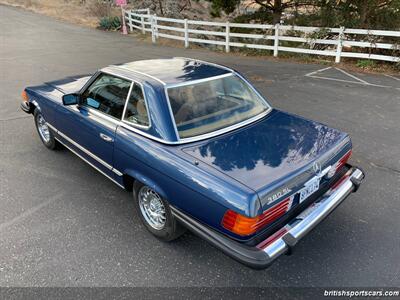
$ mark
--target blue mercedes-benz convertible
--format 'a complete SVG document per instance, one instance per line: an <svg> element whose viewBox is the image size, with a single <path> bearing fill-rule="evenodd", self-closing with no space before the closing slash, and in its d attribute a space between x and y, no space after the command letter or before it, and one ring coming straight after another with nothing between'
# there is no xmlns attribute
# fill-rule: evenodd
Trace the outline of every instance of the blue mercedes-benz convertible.
<svg viewBox="0 0 400 300"><path fill-rule="evenodd" d="M365 175L361 170L348 164L352 149L351 140L347 134L319 123L272 108L259 92L239 73L227 67L189 58L174 58L137 61L103 68L91 76L71 77L24 89L21 109L33 115L39 136L45 146L53 150L63 145L119 186L132 192L139 216L149 231L162 240L169 241L179 237L187 228L233 258L253 268L265 268L282 254L291 252L292 247L330 213L350 194L358 189Z"/></svg>

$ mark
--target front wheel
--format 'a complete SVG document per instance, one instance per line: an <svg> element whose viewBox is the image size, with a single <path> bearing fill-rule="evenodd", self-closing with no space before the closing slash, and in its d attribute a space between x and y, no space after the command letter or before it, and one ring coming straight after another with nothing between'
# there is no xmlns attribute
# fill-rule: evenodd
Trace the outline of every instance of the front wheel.
<svg viewBox="0 0 400 300"><path fill-rule="evenodd" d="M57 141L55 140L54 135L49 127L42 114L38 109L35 109L34 113L34 117L36 128L38 132L40 138L43 143L48 149L52 150L57 149L59 145Z"/></svg>
<svg viewBox="0 0 400 300"><path fill-rule="evenodd" d="M177 238L185 232L185 230L177 221L172 214L168 202L163 199L160 195L151 188L137 181L133 185L133 193L136 207L142 221L148 230L154 235L164 241L171 241Z"/></svg>

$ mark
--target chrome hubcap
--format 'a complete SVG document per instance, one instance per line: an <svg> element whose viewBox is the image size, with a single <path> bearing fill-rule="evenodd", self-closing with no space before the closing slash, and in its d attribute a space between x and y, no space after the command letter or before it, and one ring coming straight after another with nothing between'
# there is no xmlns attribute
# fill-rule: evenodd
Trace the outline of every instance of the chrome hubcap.
<svg viewBox="0 0 400 300"><path fill-rule="evenodd" d="M160 196L157 193L147 186L143 186L139 191L138 199L139 201L139 206L142 214L148 224L153 228L157 230L161 230L165 226L166 218L166 211L163 203Z"/></svg>
<svg viewBox="0 0 400 300"><path fill-rule="evenodd" d="M45 120L42 115L39 115L38 118L38 122L37 120L38 130L40 135L43 140L47 143L50 141L50 133L49 128L46 121Z"/></svg>

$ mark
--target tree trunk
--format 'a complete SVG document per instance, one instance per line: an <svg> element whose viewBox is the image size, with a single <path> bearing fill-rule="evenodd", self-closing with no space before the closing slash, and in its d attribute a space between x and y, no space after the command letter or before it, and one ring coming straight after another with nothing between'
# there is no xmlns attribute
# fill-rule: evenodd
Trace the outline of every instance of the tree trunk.
<svg viewBox="0 0 400 300"><path fill-rule="evenodd" d="M164 16L163 1L164 0L159 0L158 3L159 3L159 7L161 16Z"/></svg>
<svg viewBox="0 0 400 300"><path fill-rule="evenodd" d="M360 27L362 28L366 28L367 22L368 11L369 1L367 0L365 0L360 3L359 12L360 17L359 22Z"/></svg>
<svg viewBox="0 0 400 300"><path fill-rule="evenodd" d="M273 24L275 24L280 23L283 10L282 4L282 0L275 0L274 3L272 11L273 15Z"/></svg>

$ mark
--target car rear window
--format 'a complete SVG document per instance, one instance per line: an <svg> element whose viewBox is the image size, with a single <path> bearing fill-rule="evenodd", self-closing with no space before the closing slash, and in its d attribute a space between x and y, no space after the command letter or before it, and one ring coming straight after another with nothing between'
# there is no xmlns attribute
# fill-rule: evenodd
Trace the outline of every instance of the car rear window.
<svg viewBox="0 0 400 300"><path fill-rule="evenodd" d="M168 88L167 91L173 115L180 138L189 138L219 130L242 122L258 115L268 110L269 107L265 100L259 96L250 85L238 76L233 74L226 76L190 84L191 83Z"/></svg>

